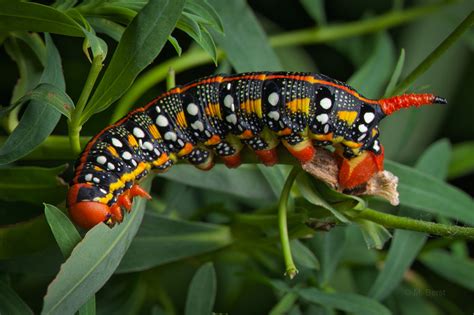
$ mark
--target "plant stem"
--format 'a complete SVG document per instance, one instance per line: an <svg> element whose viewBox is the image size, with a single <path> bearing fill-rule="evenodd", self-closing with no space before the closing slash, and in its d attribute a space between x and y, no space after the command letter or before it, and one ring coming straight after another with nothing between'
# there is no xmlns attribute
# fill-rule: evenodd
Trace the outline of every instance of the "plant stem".
<svg viewBox="0 0 474 315"><path fill-rule="evenodd" d="M299 168L295 166L292 169L285 182L280 198L278 208L278 222L280 234L281 243L285 265L285 273L291 280L295 277L298 272L293 260L291 251L289 238L287 224L287 208L290 191L293 184L300 170Z"/></svg>
<svg viewBox="0 0 474 315"><path fill-rule="evenodd" d="M176 72L175 71L171 66L168 70L168 74L166 80L167 91L175 87L176 85L175 80L175 76Z"/></svg>
<svg viewBox="0 0 474 315"><path fill-rule="evenodd" d="M431 67L431 66L437 59L443 55L445 51L453 45L459 38L462 35L473 25L474 21L474 12L471 12L463 21L442 43L421 63L397 86L392 94L397 95L405 92L408 87L411 86L414 81Z"/></svg>
<svg viewBox="0 0 474 315"><path fill-rule="evenodd" d="M84 109L100 72L103 66L102 61L103 60L102 56L94 56L91 67L89 73L78 101L69 121L69 133L70 143L73 150L78 155L81 151L80 135L80 131L82 127L80 124L81 116Z"/></svg>
<svg viewBox="0 0 474 315"><path fill-rule="evenodd" d="M310 28L288 32L272 36L268 39L273 47L277 47L318 43L322 42L335 40L382 30L402 24L428 14L444 6L447 2L444 3L424 6L406 10L387 13L377 17L361 21L339 24L317 28ZM173 68L178 73L192 68L196 66L211 63L213 60L207 53L201 50L193 50L185 53L178 57L172 58L156 66L139 77L119 102L111 118L111 122L114 122L127 113L131 107L148 89L165 80L169 68ZM224 55L223 51L218 50L217 55L217 60L221 59Z"/></svg>
<svg viewBox="0 0 474 315"><path fill-rule="evenodd" d="M414 219L406 217L401 217L381 212L367 208L359 212L354 212L355 217L365 219L382 225L388 228L394 228L408 230L422 232L450 238L458 238L474 240L474 228L470 227L465 227L452 225L448 225L424 221Z"/></svg>

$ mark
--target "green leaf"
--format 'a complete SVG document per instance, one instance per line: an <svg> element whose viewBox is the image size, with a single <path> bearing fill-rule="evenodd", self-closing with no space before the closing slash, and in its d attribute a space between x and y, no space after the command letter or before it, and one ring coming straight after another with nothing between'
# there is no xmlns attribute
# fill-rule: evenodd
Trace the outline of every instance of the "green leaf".
<svg viewBox="0 0 474 315"><path fill-rule="evenodd" d="M438 214L463 222L474 225L473 201L466 193L438 179L406 166L394 162L385 160L386 169L393 173L400 178L398 188L400 195L400 204L405 205L431 213Z"/></svg>
<svg viewBox="0 0 474 315"><path fill-rule="evenodd" d="M393 291L401 282L406 271L410 266L427 240L427 234L412 231L396 230L385 262L384 267L378 275L369 292L369 296L378 300L382 300L389 296ZM429 147L416 163L416 168L421 171L425 172L441 179L445 177L447 166L449 161L450 143L445 140L441 140ZM414 216L418 214L410 213L412 209L408 208L402 208L399 215L409 215Z"/></svg>
<svg viewBox="0 0 474 315"><path fill-rule="evenodd" d="M291 251L296 263L297 267L302 266L306 268L317 270L320 268L320 264L317 258L311 250L307 247L300 241L295 239L291 241Z"/></svg>
<svg viewBox="0 0 474 315"><path fill-rule="evenodd" d="M93 114L104 110L125 93L139 73L155 59L163 47L174 28L181 13L184 4L184 0L151 0L136 16L126 29L118 46L103 76L81 118L81 123L87 121Z"/></svg>
<svg viewBox="0 0 474 315"><path fill-rule="evenodd" d="M138 198L134 203L131 213L125 216L124 221L119 225L111 229L104 224L97 225L86 234L84 238L74 249L70 256L62 266L56 277L49 285L44 301L42 314L71 314L75 312L99 290L112 275L131 243L143 218L146 199ZM141 185L146 189L150 188L151 179L147 178Z"/></svg>
<svg viewBox="0 0 474 315"><path fill-rule="evenodd" d="M87 17L87 19L90 24L97 33L102 33L107 35L116 41L119 42L126 28L119 24L109 20L105 18L97 17Z"/></svg>
<svg viewBox="0 0 474 315"><path fill-rule="evenodd" d="M469 290L474 291L474 263L473 259L458 257L443 250L433 250L421 255L420 259L423 264L434 272L447 279Z"/></svg>
<svg viewBox="0 0 474 315"><path fill-rule="evenodd" d="M59 246L64 257L69 257L72 251L77 244L81 241L81 237L73 224L66 215L61 210L54 206L49 204L44 204L45 215L52 232Z"/></svg>
<svg viewBox="0 0 474 315"><path fill-rule="evenodd" d="M276 54L270 46L266 35L248 4L243 0L228 1L212 0L210 2L222 19L225 36L224 35L213 32L213 36L218 44L226 53L227 57L237 72L258 71L273 71L282 70L280 62Z"/></svg>
<svg viewBox="0 0 474 315"><path fill-rule="evenodd" d="M146 218L140 229L129 250L123 259L117 271L120 272L127 272L145 270L156 266L216 250L231 244L233 242L229 227L212 224L179 220L163 217L153 213L147 212L145 216Z"/></svg>
<svg viewBox="0 0 474 315"><path fill-rule="evenodd" d="M27 107L18 125L7 139L0 149L0 165L10 163L28 154L46 139L50 135L57 124L60 118L59 112L50 106L39 102L32 101ZM40 79L40 83L49 83L65 91L65 84L62 69L60 56L49 35L46 35L46 66Z"/></svg>
<svg viewBox="0 0 474 315"><path fill-rule="evenodd" d="M405 51L402 47L399 58L396 65L389 82L385 90L384 97L388 97L393 94L391 93L394 91L395 87L397 84L404 66L405 58Z"/></svg>
<svg viewBox="0 0 474 315"><path fill-rule="evenodd" d="M469 142L465 142L454 145L453 149L452 156L451 164L449 165L448 176L450 179L467 175L474 172L474 140Z"/></svg>
<svg viewBox="0 0 474 315"><path fill-rule="evenodd" d="M309 288L305 289L301 289L297 291L300 296L309 302L347 312L357 315L357 314L364 315L390 315L391 313L386 307L374 300L360 295L349 293L329 293L323 292L315 288Z"/></svg>
<svg viewBox="0 0 474 315"><path fill-rule="evenodd" d="M67 186L58 175L62 173L66 169L67 165L64 165L53 168L31 167L10 167L0 168L0 200L15 201L24 201L34 203L40 203L44 201L55 203L63 200L67 190Z"/></svg>
<svg viewBox="0 0 474 315"><path fill-rule="evenodd" d="M177 165L169 172L163 174L159 174L158 176L195 187L214 190L227 193L236 196L249 199L270 200L276 201L276 199L271 187L259 172L255 166L249 165L240 167L238 171L228 169L222 165L217 165L203 176L203 172L189 165Z"/></svg>
<svg viewBox="0 0 474 315"><path fill-rule="evenodd" d="M33 314L33 311L29 307L17 294L4 280L0 280L0 314L19 315Z"/></svg>
<svg viewBox="0 0 474 315"><path fill-rule="evenodd" d="M373 248L381 250L386 242L391 238L390 232L383 226L379 224L366 220L357 220L362 232L365 241L368 248L371 249Z"/></svg>
<svg viewBox="0 0 474 315"><path fill-rule="evenodd" d="M83 36L82 32L78 24L72 19L60 11L52 7L36 3L29 2L9 1L0 1L0 31L14 31L23 30L37 32L48 32L65 35L81 37Z"/></svg>
<svg viewBox="0 0 474 315"><path fill-rule="evenodd" d="M10 259L14 257L20 256L33 253L43 249L54 242L53 236L51 233L44 216L42 215L27 221L14 224L3 226L0 227L0 260L5 259Z"/></svg>
<svg viewBox="0 0 474 315"><path fill-rule="evenodd" d="M168 38L168 40L172 45L175 49L179 57L182 53L182 49L178 42L176 38L171 35Z"/></svg>
<svg viewBox="0 0 474 315"><path fill-rule="evenodd" d="M187 0L185 6L185 11L195 14L199 16L204 19L207 23L218 31L224 34L224 27L219 15L213 7L205 0Z"/></svg>
<svg viewBox="0 0 474 315"><path fill-rule="evenodd" d="M193 277L189 287L186 301L185 314L188 315L208 315L212 313L215 300L216 290L216 277L214 268L212 263L208 262L199 268Z"/></svg>
<svg viewBox="0 0 474 315"><path fill-rule="evenodd" d="M0 116L6 112L11 110L17 106L24 104L31 101L35 101L50 106L70 119L71 118L71 114L74 108L74 103L68 95L61 89L51 84L45 83L41 83L32 90L28 92L16 102L7 108L0 109Z"/></svg>
<svg viewBox="0 0 474 315"><path fill-rule="evenodd" d="M294 306L298 298L298 295L294 292L288 292L281 298L277 304L273 307L269 313L269 315L277 315L292 314L288 312L291 310L290 309Z"/></svg>
<svg viewBox="0 0 474 315"><path fill-rule="evenodd" d="M194 15L191 15L187 13L183 13L178 21L176 25L176 27L182 30L192 37L198 44L201 38L201 29L199 25L192 17Z"/></svg>
<svg viewBox="0 0 474 315"><path fill-rule="evenodd" d="M325 25L327 21L326 20L326 16L324 8L324 0L300 0L301 5L305 8L306 12L310 15L317 24L321 25Z"/></svg>

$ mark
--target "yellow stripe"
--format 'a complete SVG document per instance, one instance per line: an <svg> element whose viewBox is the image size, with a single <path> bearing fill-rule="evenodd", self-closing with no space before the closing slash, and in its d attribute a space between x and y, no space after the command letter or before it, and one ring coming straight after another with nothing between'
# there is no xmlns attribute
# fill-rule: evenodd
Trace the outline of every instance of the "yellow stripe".
<svg viewBox="0 0 474 315"><path fill-rule="evenodd" d="M179 111L177 115L176 120L179 126L183 127L183 128L187 127L187 120L186 122L184 111Z"/></svg>
<svg viewBox="0 0 474 315"><path fill-rule="evenodd" d="M357 111L340 111L337 113L339 119L345 121L348 125L352 125L357 117L358 114Z"/></svg>
<svg viewBox="0 0 474 315"><path fill-rule="evenodd" d="M295 113L299 111L307 114L309 111L310 100L309 98L305 98L301 99L302 98L298 98L286 103L287 108L293 113Z"/></svg>

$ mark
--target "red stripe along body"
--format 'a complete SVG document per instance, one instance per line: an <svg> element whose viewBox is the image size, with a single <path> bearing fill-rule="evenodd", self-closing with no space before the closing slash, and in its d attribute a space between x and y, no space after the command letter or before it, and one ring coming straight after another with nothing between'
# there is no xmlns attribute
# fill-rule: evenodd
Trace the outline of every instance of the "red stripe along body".
<svg viewBox="0 0 474 315"><path fill-rule="evenodd" d="M77 163L75 173L68 196L68 205L73 221L88 229L101 221L111 225L122 220L121 207L130 209L132 199L135 195L150 197L135 183L152 170L165 171L181 157L197 167L206 170L212 167L215 154L223 159L227 166L236 168L240 163L240 151L245 144L252 149L264 164L271 165L277 162L275 147L281 141L296 158L303 162L310 161L315 151L314 145L333 145L340 164L339 181L342 187L352 188L367 181L375 173L383 169L383 149L378 140L379 133L378 124L382 118L401 108L432 103L446 103L443 99L430 94L408 95L381 100L367 99L345 84L320 74L277 72L258 72L234 75L218 75L207 77L173 89L159 96L144 107L136 109L114 124L104 129L89 142Z"/></svg>

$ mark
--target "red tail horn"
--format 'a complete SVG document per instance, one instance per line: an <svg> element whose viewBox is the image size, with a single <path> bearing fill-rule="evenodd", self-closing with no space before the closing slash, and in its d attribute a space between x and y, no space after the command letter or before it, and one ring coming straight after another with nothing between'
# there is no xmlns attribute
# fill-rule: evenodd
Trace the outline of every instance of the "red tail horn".
<svg viewBox="0 0 474 315"><path fill-rule="evenodd" d="M396 96L380 100L379 102L382 109L385 115L389 115L398 110L414 106L418 107L419 106L430 104L447 104L446 99L436 96L432 94L406 94L404 95Z"/></svg>

